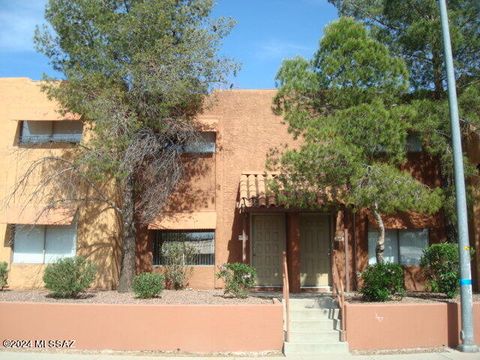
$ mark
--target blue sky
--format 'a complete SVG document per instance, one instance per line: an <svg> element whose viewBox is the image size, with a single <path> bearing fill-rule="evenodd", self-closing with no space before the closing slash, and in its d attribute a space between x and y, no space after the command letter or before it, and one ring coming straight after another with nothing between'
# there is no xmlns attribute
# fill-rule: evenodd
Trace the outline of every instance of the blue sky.
<svg viewBox="0 0 480 360"><path fill-rule="evenodd" d="M213 16L229 16L236 19L237 25L224 43L222 54L235 59L241 64L242 68L237 77L231 80L235 88L273 88L275 75L283 59L293 57L297 55L309 57L315 52L324 27L337 17L336 10L325 0L217 0ZM43 10L46 0L0 0L0 77L29 77L33 79L40 79L43 73L54 75L48 64L48 60L33 49L32 37L35 25L43 22Z"/></svg>

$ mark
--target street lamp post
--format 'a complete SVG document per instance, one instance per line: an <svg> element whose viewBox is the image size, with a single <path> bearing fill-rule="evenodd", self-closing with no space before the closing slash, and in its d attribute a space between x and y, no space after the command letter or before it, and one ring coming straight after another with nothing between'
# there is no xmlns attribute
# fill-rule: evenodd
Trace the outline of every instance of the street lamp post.
<svg viewBox="0 0 480 360"><path fill-rule="evenodd" d="M462 342L458 349L464 352L477 352L478 348L474 342L474 335L472 313L473 309L472 298L472 285L470 259L470 253L465 185L462 148L455 79L447 10L446 0L439 0L443 39L445 63L447 75L448 92L452 137L455 183L456 205L458 224L458 231L459 237L458 242L460 258L460 278L461 309L462 329L460 335Z"/></svg>

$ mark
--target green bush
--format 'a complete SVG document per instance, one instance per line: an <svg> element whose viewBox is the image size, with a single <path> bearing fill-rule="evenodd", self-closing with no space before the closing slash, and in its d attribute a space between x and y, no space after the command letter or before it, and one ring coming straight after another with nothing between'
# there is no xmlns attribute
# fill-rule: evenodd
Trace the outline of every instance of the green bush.
<svg viewBox="0 0 480 360"><path fill-rule="evenodd" d="M157 296L161 293L164 288L165 280L164 276L158 273L145 272L138 275L134 278L132 287L136 297L141 298L152 298Z"/></svg>
<svg viewBox="0 0 480 360"><path fill-rule="evenodd" d="M363 282L363 286L360 291L364 300L373 302L378 301L382 302L390 300L394 297L403 297L405 293L403 267L397 264L386 263L382 264L376 264L368 266L364 272L361 275Z"/></svg>
<svg viewBox="0 0 480 360"><path fill-rule="evenodd" d="M162 247L162 255L164 262L163 266L164 270L165 281L168 288L177 290L185 288L187 286L190 275L191 275L192 267L187 264L191 264L198 252L194 246L184 242L165 242Z"/></svg>
<svg viewBox="0 0 480 360"><path fill-rule="evenodd" d="M220 271L216 274L218 278L222 278L225 283L225 287L224 292L225 295L229 294L237 298L246 298L248 295L248 290L255 285L256 271L253 267L243 263L228 263L220 266Z"/></svg>
<svg viewBox="0 0 480 360"><path fill-rule="evenodd" d="M4 290L2 289L7 285L8 273L8 263L6 262L0 262L0 290Z"/></svg>
<svg viewBox="0 0 480 360"><path fill-rule="evenodd" d="M429 290L433 292L437 292L444 293L447 297L451 298L455 297L458 292L460 275L459 270L459 255L458 244L452 243L442 243L438 244L433 244L424 250L420 263L426 276Z"/></svg>
<svg viewBox="0 0 480 360"><path fill-rule="evenodd" d="M46 288L51 291L53 296L63 298L75 298L80 293L87 289L92 283L96 274L96 268L93 263L80 256L60 259L46 267L43 279Z"/></svg>

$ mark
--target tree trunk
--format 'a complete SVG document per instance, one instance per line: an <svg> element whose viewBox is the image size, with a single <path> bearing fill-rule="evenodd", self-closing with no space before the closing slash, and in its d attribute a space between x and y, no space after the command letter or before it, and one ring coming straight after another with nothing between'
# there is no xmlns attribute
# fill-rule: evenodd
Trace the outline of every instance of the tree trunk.
<svg viewBox="0 0 480 360"><path fill-rule="evenodd" d="M384 263L384 259L385 239L385 228L381 215L378 211L378 207L376 203L373 212L374 216L379 228L379 235L377 240L376 249L376 258L377 264L379 264Z"/></svg>
<svg viewBox="0 0 480 360"><path fill-rule="evenodd" d="M118 292L127 292L131 290L132 281L135 274L135 262L136 232L134 220L134 179L132 174L127 178L123 198L123 243L123 250Z"/></svg>

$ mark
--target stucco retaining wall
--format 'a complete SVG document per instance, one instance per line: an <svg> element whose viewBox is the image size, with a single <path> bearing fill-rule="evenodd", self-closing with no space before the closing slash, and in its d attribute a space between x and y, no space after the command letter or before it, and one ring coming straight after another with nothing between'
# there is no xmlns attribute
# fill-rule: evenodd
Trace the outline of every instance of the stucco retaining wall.
<svg viewBox="0 0 480 360"><path fill-rule="evenodd" d="M347 303L345 308L347 339L350 350L402 349L411 348L421 348L446 346L455 347L459 344L460 314L460 306L456 303L422 303L400 304L355 304ZM480 303L474 303L474 318L475 342L480 345Z"/></svg>
<svg viewBox="0 0 480 360"><path fill-rule="evenodd" d="M3 324L0 328L0 339L47 340L75 340L75 349L102 350L108 349L117 350L182 351L199 353L222 352L251 352L275 350L281 350L283 343L282 318L282 307L280 303L260 305L162 305L134 304L78 304L18 303L2 302L0 306L0 318Z"/></svg>

